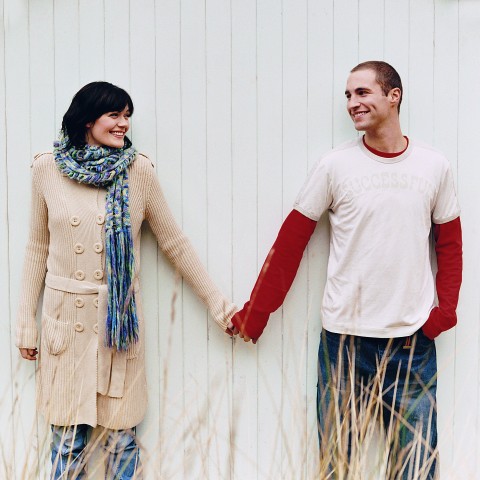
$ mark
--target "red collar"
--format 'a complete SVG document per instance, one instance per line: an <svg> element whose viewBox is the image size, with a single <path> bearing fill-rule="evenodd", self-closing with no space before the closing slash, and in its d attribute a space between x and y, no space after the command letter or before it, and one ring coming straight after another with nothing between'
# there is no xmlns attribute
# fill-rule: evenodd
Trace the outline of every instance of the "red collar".
<svg viewBox="0 0 480 480"><path fill-rule="evenodd" d="M366 143L365 139L365 135L364 134L362 138L364 146L369 150L369 151L378 156L386 158L393 158L399 156L405 152L408 147L409 143L409 140L407 136L404 136L407 142L405 149L399 152L390 153L382 152L373 148Z"/></svg>

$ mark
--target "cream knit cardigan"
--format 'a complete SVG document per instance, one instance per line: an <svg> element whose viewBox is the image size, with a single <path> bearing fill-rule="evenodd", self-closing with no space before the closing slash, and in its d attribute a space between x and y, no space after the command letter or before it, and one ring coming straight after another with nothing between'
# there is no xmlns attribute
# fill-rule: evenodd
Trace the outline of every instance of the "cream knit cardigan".
<svg viewBox="0 0 480 480"><path fill-rule="evenodd" d="M140 335L139 340L126 352L121 353L105 347L103 338L106 303L106 287L104 239L105 190L75 182L64 176L57 170L52 153L37 155L32 166L32 202L30 235L26 250L16 334L16 346L20 348L35 348L38 341L36 311L41 290L45 286L43 301L41 338L37 379L37 407L45 416L47 422L57 425L85 424L116 429L130 428L140 423L145 414L147 399L145 368L144 319L140 291L136 293ZM136 277L140 272L140 242L142 221L147 220L163 252L208 307L216 323L224 330L236 309L217 289L199 260L190 243L177 225L168 207L153 168L147 157L139 154L129 169L130 206Z"/></svg>

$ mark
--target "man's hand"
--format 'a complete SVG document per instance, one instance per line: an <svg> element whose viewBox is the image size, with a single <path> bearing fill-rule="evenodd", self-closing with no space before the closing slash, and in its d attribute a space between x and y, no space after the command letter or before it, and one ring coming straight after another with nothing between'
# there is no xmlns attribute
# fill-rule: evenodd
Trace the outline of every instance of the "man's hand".
<svg viewBox="0 0 480 480"><path fill-rule="evenodd" d="M20 353L22 357L23 358L27 360L37 360L37 355L38 353L37 348L30 349L26 348L19 348Z"/></svg>
<svg viewBox="0 0 480 480"><path fill-rule="evenodd" d="M252 339L247 335L243 333L238 329L234 325L232 322L229 322L226 332L231 336L234 336L239 335L246 342L252 341L255 345L257 341L256 339Z"/></svg>

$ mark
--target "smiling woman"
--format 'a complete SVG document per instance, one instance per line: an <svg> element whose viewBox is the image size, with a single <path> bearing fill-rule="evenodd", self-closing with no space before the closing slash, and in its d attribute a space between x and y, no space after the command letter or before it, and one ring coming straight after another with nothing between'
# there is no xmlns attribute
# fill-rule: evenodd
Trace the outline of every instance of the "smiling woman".
<svg viewBox="0 0 480 480"><path fill-rule="evenodd" d="M132 145L127 137L124 143L124 138L129 129L129 119L134 111L133 101L126 91L107 82L93 82L86 85L77 92L73 98L71 104L63 118L62 125L62 132L69 135L69 147L74 146L80 148L86 145L99 146L103 145L114 148L121 148ZM121 134L121 138L114 136L114 132ZM116 143L110 144L114 138Z"/></svg>
<svg viewBox="0 0 480 480"><path fill-rule="evenodd" d="M94 82L83 87L75 96L63 119L60 135L52 153L37 155L32 168L32 210L29 242L27 248L17 329L16 345L25 359L36 361L38 332L35 319L38 300L43 286L44 292L38 376L38 407L52 427L52 478L81 478L86 470L87 442L92 427L104 426L103 445L107 459L107 478L141 478L135 428L142 420L146 410L147 392L145 373L145 336L143 310L139 289L141 224L147 220L160 246L177 271L189 282L198 296L208 307L216 323L225 331L236 308L216 288L192 247L171 214L149 159L136 151L127 135L134 104L126 91L107 82Z"/></svg>
<svg viewBox="0 0 480 480"><path fill-rule="evenodd" d="M114 148L122 148L124 144L124 138L129 129L130 110L127 105L122 111L118 111L108 112L104 114L95 121L87 124L88 129L87 134L87 144L94 146L100 146L105 145Z"/></svg>

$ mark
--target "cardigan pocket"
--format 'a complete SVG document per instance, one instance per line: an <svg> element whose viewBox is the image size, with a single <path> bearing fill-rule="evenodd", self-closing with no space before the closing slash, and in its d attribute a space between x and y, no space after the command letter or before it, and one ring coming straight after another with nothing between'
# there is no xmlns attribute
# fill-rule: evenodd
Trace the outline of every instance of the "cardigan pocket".
<svg viewBox="0 0 480 480"><path fill-rule="evenodd" d="M44 313L42 316L42 333L43 341L49 354L54 355L59 355L65 351L74 339L75 331L72 324L53 319Z"/></svg>

